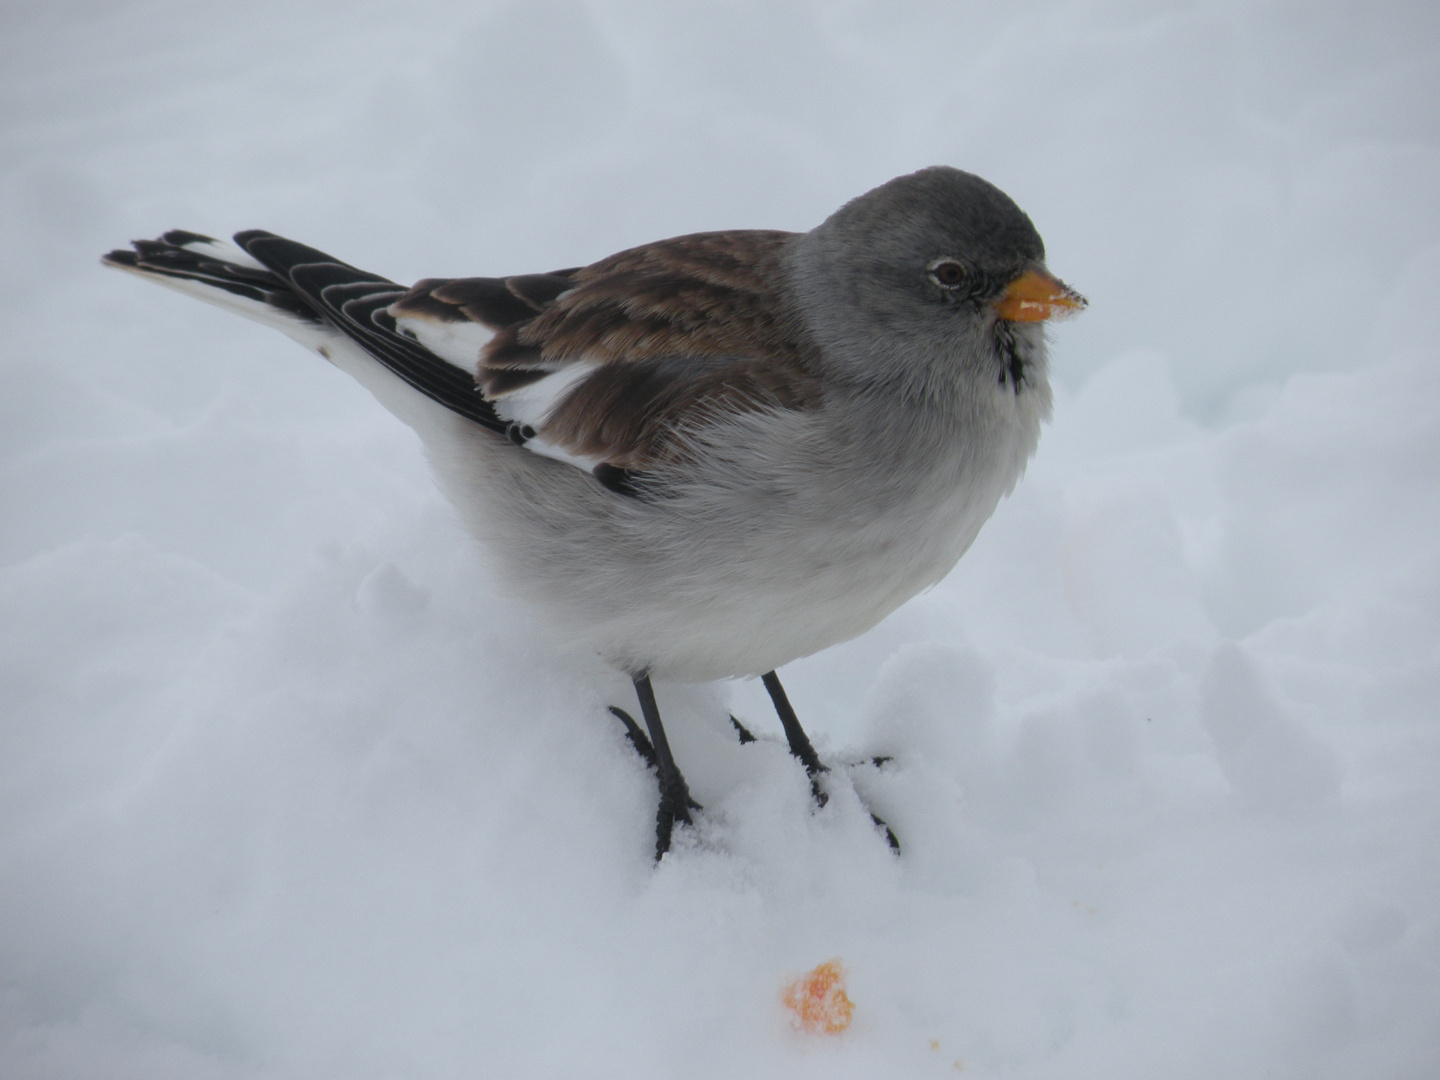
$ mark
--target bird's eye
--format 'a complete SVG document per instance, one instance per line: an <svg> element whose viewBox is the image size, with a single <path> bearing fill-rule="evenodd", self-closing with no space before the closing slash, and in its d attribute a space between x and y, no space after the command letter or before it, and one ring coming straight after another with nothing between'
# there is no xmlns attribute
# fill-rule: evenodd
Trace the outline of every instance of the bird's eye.
<svg viewBox="0 0 1440 1080"><path fill-rule="evenodd" d="M966 272L964 267L956 261L947 259L939 261L932 265L929 272L932 280L943 288L952 289L962 284L966 278Z"/></svg>

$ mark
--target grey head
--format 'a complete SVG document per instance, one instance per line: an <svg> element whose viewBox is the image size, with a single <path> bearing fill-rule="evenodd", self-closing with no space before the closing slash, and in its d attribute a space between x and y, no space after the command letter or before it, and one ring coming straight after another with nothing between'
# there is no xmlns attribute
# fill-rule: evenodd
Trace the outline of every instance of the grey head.
<svg viewBox="0 0 1440 1080"><path fill-rule="evenodd" d="M860 386L898 388L906 397L943 395L959 380L999 375L1044 361L1043 320L1083 308L1084 300L1045 271L1043 241L1028 216L1007 195L979 176L940 165L894 179L847 203L811 232L795 238L788 265L804 321L820 347L829 377Z"/></svg>

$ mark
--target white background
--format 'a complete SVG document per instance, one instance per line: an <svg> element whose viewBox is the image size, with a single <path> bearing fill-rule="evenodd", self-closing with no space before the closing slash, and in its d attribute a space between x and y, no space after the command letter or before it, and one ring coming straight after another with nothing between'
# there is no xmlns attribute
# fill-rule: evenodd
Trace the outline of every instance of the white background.
<svg viewBox="0 0 1440 1080"><path fill-rule="evenodd" d="M1428 3L603 3L9 2L0 12L0 1067L5 1078L788 1077L1428 1077L1440 1074L1440 422L1440 9ZM977 171L1016 197L1045 235L1052 268L1091 298L1091 311L1053 331L1057 413L1028 475L950 578L861 639L785 669L791 697L829 761L893 753L888 770L855 769L818 814L757 684L657 688L677 752L706 815L659 869L651 865L655 787L603 707L632 701L624 678L552 646L519 607L494 596L485 565L432 488L416 439L357 386L271 331L97 266L101 251L167 229L280 231L395 279L550 270L681 231L739 227L805 229L875 183L934 162ZM796 1033L777 997L787 978L840 956L856 1018L840 1037ZM896 861L869 827L851 780L905 841ZM770 738L735 745L727 709Z"/></svg>

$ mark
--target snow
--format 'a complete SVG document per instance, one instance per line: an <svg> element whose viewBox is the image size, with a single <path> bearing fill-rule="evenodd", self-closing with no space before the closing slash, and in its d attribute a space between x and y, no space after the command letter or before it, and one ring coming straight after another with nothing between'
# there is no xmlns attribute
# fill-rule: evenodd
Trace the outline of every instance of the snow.
<svg viewBox="0 0 1440 1080"><path fill-rule="evenodd" d="M28 0L0 12L0 267L6 336L0 390L0 1074L12 1078L780 1077L1429 1077L1440 1074L1440 306L1440 10L1429 4L1018 2L366 4ZM1045 235L1053 269L1091 299L1085 316L1055 329L1056 417L1027 476L950 578L860 639L785 669L789 694L828 761L894 754L889 767L841 770L820 813L757 684L657 687L677 755L706 814L660 867L651 866L655 788L604 705L632 706L627 682L589 658L557 653L520 606L503 600L432 486L416 440L352 382L272 332L97 266L101 251L167 229L274 229L394 278L551 270L676 232L729 227L807 228L855 193L937 161L978 171L1016 197ZM842 1035L793 1028L780 994L800 974L841 959L855 1018ZM870 827L857 792L894 826L906 849L897 861ZM728 709L765 737L740 747Z"/></svg>

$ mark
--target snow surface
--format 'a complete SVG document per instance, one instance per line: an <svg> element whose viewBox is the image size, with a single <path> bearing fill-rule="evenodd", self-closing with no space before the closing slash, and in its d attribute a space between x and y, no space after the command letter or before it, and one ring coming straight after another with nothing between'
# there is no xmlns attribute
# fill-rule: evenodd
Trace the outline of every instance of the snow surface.
<svg viewBox="0 0 1440 1080"><path fill-rule="evenodd" d="M1440 169L1440 6L1415 4L1061 2L379 3L10 0L0 12L0 247L5 343L0 393L0 731L0 1074L9 1078L888 1077L1435 1077L1440 1067ZM906 844L892 859L844 779L819 813L757 684L657 688L679 757L706 812L698 833L653 868L654 785L603 706L631 702L626 681L585 657L557 655L521 609L501 600L431 485L416 440L345 377L271 332L97 266L102 250L167 229L272 228L396 278L550 270L680 231L733 227L808 228L846 199L896 174L939 161L977 171L1011 192L1042 229L1054 268L1093 304L1055 336L1056 418L1028 475L951 578L861 639L786 669L791 696L830 761L890 752L895 764L851 776ZM796 1032L778 999L786 981L835 956L844 960L855 1022L838 1037ZM769 738L742 748L729 735L727 708Z"/></svg>

